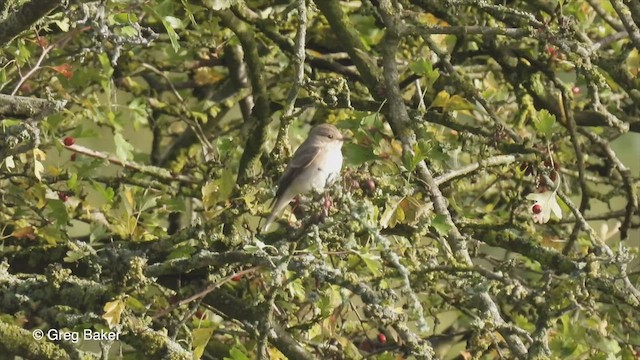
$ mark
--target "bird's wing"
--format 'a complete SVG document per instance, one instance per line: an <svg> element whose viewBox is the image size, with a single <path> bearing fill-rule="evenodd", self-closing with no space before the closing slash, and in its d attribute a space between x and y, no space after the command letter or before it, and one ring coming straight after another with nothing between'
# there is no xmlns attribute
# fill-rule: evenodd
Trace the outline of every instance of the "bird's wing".
<svg viewBox="0 0 640 360"><path fill-rule="evenodd" d="M278 188L276 194L276 198L279 198L304 169L306 169L316 158L322 149L320 146L300 146L294 154L278 183Z"/></svg>

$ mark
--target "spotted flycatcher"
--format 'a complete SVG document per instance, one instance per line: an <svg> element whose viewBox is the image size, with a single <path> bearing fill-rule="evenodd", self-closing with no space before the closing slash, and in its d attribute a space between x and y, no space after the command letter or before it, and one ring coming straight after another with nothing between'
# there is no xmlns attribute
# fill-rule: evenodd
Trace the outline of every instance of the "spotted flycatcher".
<svg viewBox="0 0 640 360"><path fill-rule="evenodd" d="M329 185L339 178L343 160L341 150L343 143L346 139L336 127L330 124L322 124L312 128L307 138L295 152L279 181L273 208L262 230L267 231L277 216L290 202L295 196L312 191L321 192Z"/></svg>

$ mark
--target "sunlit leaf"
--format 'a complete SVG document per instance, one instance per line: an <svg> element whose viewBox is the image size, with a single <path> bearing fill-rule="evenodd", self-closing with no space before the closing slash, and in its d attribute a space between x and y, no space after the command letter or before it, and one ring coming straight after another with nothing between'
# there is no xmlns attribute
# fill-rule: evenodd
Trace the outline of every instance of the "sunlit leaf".
<svg viewBox="0 0 640 360"><path fill-rule="evenodd" d="M365 264L367 268L372 274L372 275L377 276L381 275L381 271L382 265L380 257L371 253L360 253L358 254Z"/></svg>
<svg viewBox="0 0 640 360"><path fill-rule="evenodd" d="M538 112L537 116L534 120L534 124L537 131L541 135L546 138L550 138L553 133L554 133L555 129L556 119L555 115L549 113L549 110L543 109Z"/></svg>
<svg viewBox="0 0 640 360"><path fill-rule="evenodd" d="M212 328L209 327L205 328L197 328L192 331L192 337L193 359L199 359L201 358L208 343L215 329L216 328Z"/></svg>
<svg viewBox="0 0 640 360"><path fill-rule="evenodd" d="M447 218L446 215L438 214L436 215L435 215L431 221L431 226L435 229L438 234L442 236L447 234L451 229L451 225L447 222Z"/></svg>
<svg viewBox="0 0 640 360"><path fill-rule="evenodd" d="M42 181L42 174L44 170L44 167L40 160L45 160L46 158L46 154L38 148L34 148L33 150L34 160L34 174L39 181Z"/></svg>
<svg viewBox="0 0 640 360"><path fill-rule="evenodd" d="M116 133L114 136L114 140L116 148L116 155L120 161L125 162L133 158L133 153L134 147L129 142L128 143L120 133Z"/></svg>
<svg viewBox="0 0 640 360"><path fill-rule="evenodd" d="M372 147L368 146L363 146L356 144L352 143L348 143L343 146L345 159L346 164L354 166L359 166L367 162L372 161L377 159L377 156L373 152Z"/></svg>
<svg viewBox="0 0 640 360"><path fill-rule="evenodd" d="M109 328L112 328L120 323L122 314L125 308L125 302L121 299L117 299L106 303L103 308L104 312L102 318L107 321Z"/></svg>

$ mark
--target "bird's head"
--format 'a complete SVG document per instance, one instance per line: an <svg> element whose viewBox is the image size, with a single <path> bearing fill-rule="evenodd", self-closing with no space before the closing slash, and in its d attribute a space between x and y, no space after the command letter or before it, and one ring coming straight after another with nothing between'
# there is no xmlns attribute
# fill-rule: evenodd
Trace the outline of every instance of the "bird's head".
<svg viewBox="0 0 640 360"><path fill-rule="evenodd" d="M313 138L319 141L327 143L339 143L341 144L345 141L349 141L350 139L342 134L334 125L330 124L322 124L316 126L312 128L309 134L309 138Z"/></svg>

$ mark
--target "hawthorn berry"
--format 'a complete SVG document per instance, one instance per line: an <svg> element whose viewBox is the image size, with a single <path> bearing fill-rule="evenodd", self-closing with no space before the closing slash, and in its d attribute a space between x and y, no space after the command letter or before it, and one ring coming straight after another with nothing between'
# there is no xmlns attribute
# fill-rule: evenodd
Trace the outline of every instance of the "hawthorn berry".
<svg viewBox="0 0 640 360"><path fill-rule="evenodd" d="M374 180L373 179L369 179L364 182L363 188L369 192L370 193L374 193L376 189L376 184Z"/></svg>
<svg viewBox="0 0 640 360"><path fill-rule="evenodd" d="M69 136L68 136L63 139L64 146L71 146L75 144L75 139L73 137Z"/></svg>
<svg viewBox="0 0 640 360"><path fill-rule="evenodd" d="M532 212L535 214L540 214L542 211L542 206L539 204L534 204L532 207Z"/></svg>
<svg viewBox="0 0 640 360"><path fill-rule="evenodd" d="M58 197L60 201L66 202L68 200L69 196L69 194L65 192L60 191L59 193L58 191Z"/></svg>
<svg viewBox="0 0 640 360"><path fill-rule="evenodd" d="M202 320L206 318L206 314L202 309L198 309L195 314L196 318Z"/></svg>

